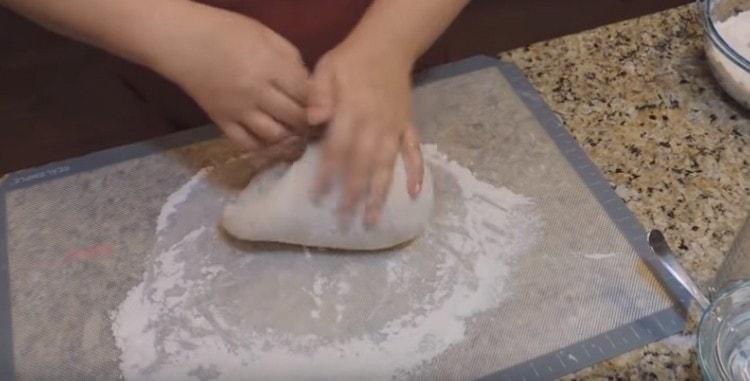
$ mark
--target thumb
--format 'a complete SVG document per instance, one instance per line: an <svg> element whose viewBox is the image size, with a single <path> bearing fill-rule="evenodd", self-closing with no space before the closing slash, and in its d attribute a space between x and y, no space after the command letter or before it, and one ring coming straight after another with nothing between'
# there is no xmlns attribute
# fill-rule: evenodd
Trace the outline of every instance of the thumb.
<svg viewBox="0 0 750 381"><path fill-rule="evenodd" d="M411 122L402 136L402 154L407 177L408 192L415 199L421 191L424 175L424 163L418 134Z"/></svg>
<svg viewBox="0 0 750 381"><path fill-rule="evenodd" d="M310 79L308 106L306 111L307 115L307 120L310 125L318 125L328 122L332 118L334 111L334 78L333 73L324 66L318 66Z"/></svg>

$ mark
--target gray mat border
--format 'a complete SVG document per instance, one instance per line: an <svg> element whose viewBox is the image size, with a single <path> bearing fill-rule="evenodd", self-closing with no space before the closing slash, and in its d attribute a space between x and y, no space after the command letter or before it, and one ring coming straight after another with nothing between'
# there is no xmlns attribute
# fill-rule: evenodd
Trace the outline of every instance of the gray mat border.
<svg viewBox="0 0 750 381"><path fill-rule="evenodd" d="M479 381L492 381L499 380L506 381L515 380L522 381L553 380L627 352L640 348L651 343L668 337L684 329L684 321L681 314L673 308L669 308L627 324L623 325L601 334L561 349L482 377Z"/></svg>
<svg viewBox="0 0 750 381"><path fill-rule="evenodd" d="M621 199L616 195L599 170L588 157L559 119L548 107L540 95L516 66L487 56L478 56L438 67L416 76L417 84L439 80L490 67L496 67L510 83L518 95L556 143L562 154L566 157L641 258L665 279L665 285L682 307L669 308L562 349L483 377L481 380L543 380L554 379L647 344L667 337L683 330L684 326L681 309L690 303L690 296L674 278L659 265L646 240L645 231ZM6 209L5 201L7 192L36 184L194 143L219 136L218 130L210 125L175 133L164 137L97 152L83 156L13 173L0 182L0 380L11 380L15 378L13 356L9 266L8 259Z"/></svg>
<svg viewBox="0 0 750 381"><path fill-rule="evenodd" d="M0 380L11 380L15 378L14 370L13 351L13 344L11 328L11 314L10 281L7 240L6 205L5 191L3 187L5 182L0 179Z"/></svg>
<svg viewBox="0 0 750 381"><path fill-rule="evenodd" d="M220 132L214 127L209 125L177 132L152 140L140 142L95 152L82 156L51 163L39 167L21 170L10 174L0 185L0 193L23 188L43 182L64 177L141 157L192 144L220 136Z"/></svg>

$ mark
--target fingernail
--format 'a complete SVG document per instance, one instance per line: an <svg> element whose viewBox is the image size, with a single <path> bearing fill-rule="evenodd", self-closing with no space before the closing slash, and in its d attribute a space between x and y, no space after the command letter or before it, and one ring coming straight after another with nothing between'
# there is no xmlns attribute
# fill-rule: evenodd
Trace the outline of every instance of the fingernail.
<svg viewBox="0 0 750 381"><path fill-rule="evenodd" d="M295 134L291 134L291 135L287 137L284 141L285 144L294 146L303 143L303 137L300 136Z"/></svg>
<svg viewBox="0 0 750 381"><path fill-rule="evenodd" d="M325 122L326 116L326 110L321 107L315 106L308 108L307 115L308 123L312 125L316 125Z"/></svg>
<svg viewBox="0 0 750 381"><path fill-rule="evenodd" d="M309 190L309 198L314 205L319 205L322 198L317 190L313 188Z"/></svg>
<svg viewBox="0 0 750 381"><path fill-rule="evenodd" d="M324 196L329 192L330 185L327 181L323 180L318 180L311 190L310 194L312 199L315 204L319 204L322 200Z"/></svg>
<svg viewBox="0 0 750 381"><path fill-rule="evenodd" d="M365 227L369 230L374 228L377 224L380 219L381 215L380 211L372 211L367 214L367 218L365 220Z"/></svg>
<svg viewBox="0 0 750 381"><path fill-rule="evenodd" d="M422 186L421 183L416 183L412 189L411 196L413 198L415 198L420 194Z"/></svg>
<svg viewBox="0 0 750 381"><path fill-rule="evenodd" d="M318 205L320 204L324 196L322 191L318 188L314 188L310 190L310 198L313 203L313 204Z"/></svg>
<svg viewBox="0 0 750 381"><path fill-rule="evenodd" d="M313 200L314 204L319 205L320 205L327 194L327 191L324 189L320 190L315 190L313 193Z"/></svg>
<svg viewBox="0 0 750 381"><path fill-rule="evenodd" d="M353 216L353 215L350 211L346 210L343 210L339 212L339 226L341 231L345 233L348 232L350 227Z"/></svg>
<svg viewBox="0 0 750 381"><path fill-rule="evenodd" d="M376 212L367 208L364 220L364 227L368 230L372 228L375 223L377 219L376 216Z"/></svg>

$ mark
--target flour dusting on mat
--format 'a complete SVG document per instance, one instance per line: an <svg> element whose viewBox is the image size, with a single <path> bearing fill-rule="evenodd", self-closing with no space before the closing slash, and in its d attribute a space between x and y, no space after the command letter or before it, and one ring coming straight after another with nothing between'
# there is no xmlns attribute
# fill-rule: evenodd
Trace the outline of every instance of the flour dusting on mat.
<svg viewBox="0 0 750 381"><path fill-rule="evenodd" d="M177 208L181 203L185 202L194 185L201 181L203 181L206 176L211 170L211 168L203 168L196 173L187 184L184 185L175 192L170 195L165 203L162 207L161 212L157 219L157 232L162 230L168 226L170 216L176 212Z"/></svg>
<svg viewBox="0 0 750 381"><path fill-rule="evenodd" d="M216 225L225 200L231 201L232 195L207 181L203 171L175 193L164 206L158 221L180 221L159 224L156 243L142 282L131 290L123 303L112 313L113 333L121 353L120 368L126 380L155 379L311 379L382 379L414 377L440 355L467 338L473 315L497 309L510 294L509 283L515 259L532 249L542 222L531 199L477 179L470 170L449 159L433 145L426 145L423 150L434 175L437 204L433 221L422 237L403 247L379 253L346 253L273 245L246 245L229 242Z"/></svg>
<svg viewBox="0 0 750 381"><path fill-rule="evenodd" d="M602 253L584 254L584 257L588 259L597 260L614 258L619 254L615 252L610 252L612 253Z"/></svg>

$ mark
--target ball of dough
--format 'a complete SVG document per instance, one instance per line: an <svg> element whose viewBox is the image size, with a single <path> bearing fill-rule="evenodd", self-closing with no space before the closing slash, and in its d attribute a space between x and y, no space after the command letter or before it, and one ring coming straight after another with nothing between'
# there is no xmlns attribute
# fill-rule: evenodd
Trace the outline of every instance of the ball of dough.
<svg viewBox="0 0 750 381"><path fill-rule="evenodd" d="M236 238L252 241L278 242L308 246L350 250L377 250L392 247L411 240L420 235L426 227L431 216L434 203L433 186L430 169L426 168L421 194L414 200L408 195L404 164L400 155L396 161L393 176L393 181L378 224L372 227L365 227L362 222L365 205L359 205L351 224L345 229L340 228L336 211L341 198L341 190L336 187L318 203L311 202L311 193L321 157L321 148L319 144L312 144L298 161L292 164L279 164L255 176L240 194L236 202L225 209L222 224L226 231Z"/></svg>

